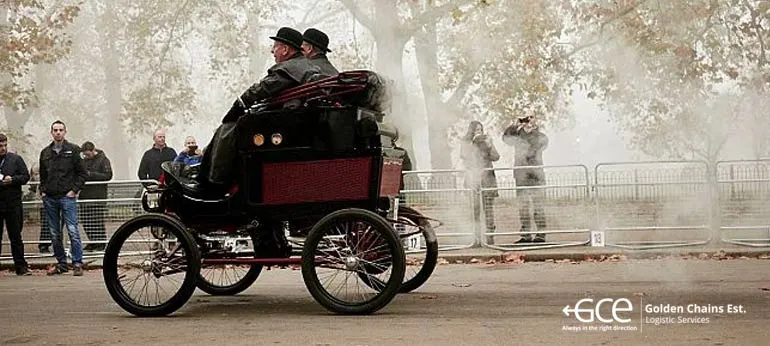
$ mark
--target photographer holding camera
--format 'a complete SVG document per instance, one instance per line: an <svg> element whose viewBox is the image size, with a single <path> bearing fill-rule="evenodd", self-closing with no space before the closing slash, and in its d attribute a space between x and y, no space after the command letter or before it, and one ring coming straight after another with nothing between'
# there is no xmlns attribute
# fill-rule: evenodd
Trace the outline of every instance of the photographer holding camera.
<svg viewBox="0 0 770 346"><path fill-rule="evenodd" d="M548 137L541 132L533 116L518 117L515 123L508 127L503 134L503 142L514 147L515 151L514 172L514 177L517 187L526 187L517 191L518 195L526 199L520 204L519 213L521 225L521 232L531 232L530 206L528 200L531 196L535 223L538 232L542 232L546 227L546 222L543 204L544 190L540 188L525 188L535 186L541 186L545 184L545 175L542 167L531 167L543 165L542 154L548 144ZM522 234L521 239L515 243L545 242L545 233L537 233L533 241L531 234Z"/></svg>
<svg viewBox="0 0 770 346"><path fill-rule="evenodd" d="M469 125L467 132L463 139L461 146L461 158L464 162L466 170L464 186L478 192L482 188L497 188L496 176L493 170L493 162L498 161L500 156L489 137L484 132L483 125L478 121L472 121ZM494 215L494 198L499 197L498 190L483 191L485 221L487 233L492 233L496 230ZM474 198L474 220L477 224L479 221L481 206L478 199ZM487 244L494 244L492 237L487 237Z"/></svg>

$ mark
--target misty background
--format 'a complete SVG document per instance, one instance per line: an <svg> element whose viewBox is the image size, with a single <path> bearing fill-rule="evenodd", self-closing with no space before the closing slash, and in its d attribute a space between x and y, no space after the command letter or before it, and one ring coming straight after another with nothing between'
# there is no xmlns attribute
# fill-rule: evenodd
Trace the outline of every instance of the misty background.
<svg viewBox="0 0 770 346"><path fill-rule="evenodd" d="M28 164L36 162L40 151L50 140L49 123L59 118L68 125L67 139L79 145L90 139L111 158L116 179L135 179L140 157L152 144L152 133L158 127L167 128L167 144L179 152L187 135L195 136L200 146L205 146L235 97L263 77L272 62L270 37L283 25L303 31L314 26L330 36L330 60L340 70L370 69L398 81L389 120L400 128L405 147L410 148L418 170L462 168L457 155L458 140L471 120L482 120L503 157L495 167L513 166L513 149L501 143L501 133L518 115L536 114L551 142L543 157L546 165L584 164L590 169L598 162L652 160L700 160L755 159L768 156L770 118L765 114L770 76L766 51L770 36L770 2L755 0L651 1L647 0L591 1L431 0L324 0L288 1L94 0L80 2L61 0L7 0L0 2L0 22L3 47L0 54L0 128L11 136L10 148L23 155Z"/></svg>

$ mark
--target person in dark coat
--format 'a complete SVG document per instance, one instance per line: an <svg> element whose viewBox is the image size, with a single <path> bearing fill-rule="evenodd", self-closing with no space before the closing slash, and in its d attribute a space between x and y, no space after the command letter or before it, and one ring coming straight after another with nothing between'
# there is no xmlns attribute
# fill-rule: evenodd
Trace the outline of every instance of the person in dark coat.
<svg viewBox="0 0 770 346"><path fill-rule="evenodd" d="M96 149L94 144L89 141L82 145L84 160L83 160L87 175L86 182L102 182L98 184L87 184L83 186L79 198L82 200L103 200L107 199L107 184L103 182L109 181L113 178L113 174L110 160L102 150ZM87 251L104 251L107 239L105 224L105 220L107 212L106 202L98 201L90 201L82 203L79 209L84 230L87 236L90 241L99 241L104 243L100 243L88 244L83 248Z"/></svg>
<svg viewBox="0 0 770 346"><path fill-rule="evenodd" d="M319 68L324 75L333 76L339 74L339 72L327 58L326 53L332 52L328 48L329 40L328 36L321 31L313 28L305 30L303 36L302 51L305 57L310 60L310 62Z"/></svg>
<svg viewBox="0 0 770 346"><path fill-rule="evenodd" d="M64 123L58 120L51 124L51 133L53 141L41 151L39 160L40 168L40 191L48 219L48 223L51 234L54 253L58 263L47 271L49 275L62 274L68 270L66 261L67 257L63 247L63 237L60 220L60 214L63 218L71 243L71 252L74 276L82 276L82 246L78 227L77 202L78 195L84 185L87 175L81 156L81 148L65 140L66 128Z"/></svg>
<svg viewBox="0 0 770 346"><path fill-rule="evenodd" d="M524 116L517 119L515 123L510 126L504 131L503 140L506 144L514 146L515 154L514 166L523 168L514 168L514 178L517 187L524 187L541 186L545 184L545 175L542 167L530 167L534 166L543 166L542 154L548 145L548 138L539 128L533 116ZM531 196L534 221L537 231L544 231L546 227L546 221L543 200L545 192L542 188L526 188L517 190L518 196L525 198L519 204L519 216L521 224L521 232L531 232L531 222L529 200ZM522 234L521 239L516 243L545 242L545 233L536 233L533 241L531 234Z"/></svg>
<svg viewBox="0 0 770 346"><path fill-rule="evenodd" d="M2 242L3 226L5 225L11 245L11 251L13 259L15 271L17 275L30 275L24 253L24 247L22 239L23 219L22 186L26 184L30 178L29 172L25 162L21 156L8 152L8 137L4 134L0 133L0 243Z"/></svg>
<svg viewBox="0 0 770 346"><path fill-rule="evenodd" d="M154 145L144 153L141 159L137 175L140 180L159 180L162 171L161 166L162 162L172 161L176 158L177 154L173 148L166 145L166 132L162 129L157 129L153 136Z"/></svg>
<svg viewBox="0 0 770 346"><path fill-rule="evenodd" d="M276 96L284 90L326 77L319 68L311 64L301 53L303 38L301 33L294 29L286 27L281 27L275 36L270 37L274 42L272 51L276 64L269 68L265 77L246 90L234 103L223 119L222 123L216 131L211 141L206 147L201 164L201 169L197 179L204 186L204 190L214 194L224 193L232 182L236 151L235 147L236 143L235 124L248 108L260 101Z"/></svg>
<svg viewBox="0 0 770 346"><path fill-rule="evenodd" d="M478 191L483 188L497 188L496 176L493 170L493 163L499 160L500 156L491 140L484 132L483 125L478 121L472 121L469 125L466 135L462 138L461 151L461 158L465 164L466 172L464 183L465 187ZM496 230L494 211L494 199L500 195L496 189L483 192L486 233L492 233ZM479 223L481 205L478 199L474 197L474 218L475 222ZM492 237L488 235L487 244L493 244L494 242Z"/></svg>

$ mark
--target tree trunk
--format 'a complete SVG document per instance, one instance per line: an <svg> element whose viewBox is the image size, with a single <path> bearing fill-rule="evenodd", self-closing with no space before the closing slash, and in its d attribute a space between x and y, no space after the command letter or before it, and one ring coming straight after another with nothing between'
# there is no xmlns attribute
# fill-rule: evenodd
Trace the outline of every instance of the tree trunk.
<svg viewBox="0 0 770 346"><path fill-rule="evenodd" d="M437 46L438 42L435 23L425 24L424 30L418 33L415 40L416 54L421 85L425 102L428 130L428 141L430 156L430 169L451 169L453 165L451 159L451 150L447 136L449 125L449 117L442 101L439 89L439 79Z"/></svg>
<svg viewBox="0 0 770 346"><path fill-rule="evenodd" d="M121 119L122 109L122 87L120 65L115 45L117 38L115 27L116 23L114 16L114 3L107 1L100 23L100 44L105 80L104 94L106 115L106 133L105 140L99 146L111 160L112 167L114 174L113 179L118 180L133 179L137 176L130 170L127 158L131 156L127 150L128 146Z"/></svg>
<svg viewBox="0 0 770 346"><path fill-rule="evenodd" d="M264 66L266 61L265 54L261 50L259 43L264 41L260 29L260 0L256 0L252 1L251 8L247 16L248 23L247 25L249 32L249 76L251 81L258 81L265 75Z"/></svg>
<svg viewBox="0 0 770 346"><path fill-rule="evenodd" d="M378 73L393 81L391 119L392 123L399 128L401 146L409 152L413 167L417 168L413 139L413 132L410 125L413 120L408 113L406 106L407 102L404 85L403 64L403 53L408 38L399 29L400 21L397 10L395 0L375 1L375 26L372 31L376 44L377 55L375 68Z"/></svg>

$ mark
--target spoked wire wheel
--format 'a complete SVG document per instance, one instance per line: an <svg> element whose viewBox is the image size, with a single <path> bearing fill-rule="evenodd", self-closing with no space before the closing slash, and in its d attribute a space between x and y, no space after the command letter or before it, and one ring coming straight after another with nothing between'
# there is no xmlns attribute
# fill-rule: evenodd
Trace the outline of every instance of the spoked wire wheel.
<svg viewBox="0 0 770 346"><path fill-rule="evenodd" d="M405 270L405 254L400 241L391 224L381 216L363 209L343 209L330 214L323 218L313 227L303 247L302 264L303 279L312 296L323 306L333 312L347 314L368 314L378 311L389 303L397 294L401 286Z"/></svg>
<svg viewBox="0 0 770 346"><path fill-rule="evenodd" d="M263 268L260 264L243 265L233 264L202 264L200 274L197 281L198 288L211 295L235 295L249 288L258 278ZM225 234L221 236L211 235L212 238L220 239L207 242L220 244L222 249L208 251L201 255L203 259L210 258L241 258L246 254L256 257L254 246L257 242L256 228L232 234ZM202 235L206 240L207 235Z"/></svg>
<svg viewBox="0 0 770 346"><path fill-rule="evenodd" d="M408 293L422 286L431 276L438 262L438 242L435 233L431 224L428 220L421 218L415 214L404 213L398 217L400 222L396 225L396 229L399 234L410 236L401 237L406 253L406 269L404 281L400 289L400 293ZM418 255L424 252L424 256Z"/></svg>
<svg viewBox="0 0 770 346"><path fill-rule="evenodd" d="M200 269L200 261L199 252L191 234L176 220L162 214L150 214L137 217L124 224L115 232L106 248L103 263L103 276L106 287L113 300L126 311L137 316L161 316L170 314L180 308L189 300L195 289L195 281Z"/></svg>
<svg viewBox="0 0 770 346"><path fill-rule="evenodd" d="M419 213L410 209L409 211L399 215L397 222L394 223L394 227L400 238L406 254L406 269L403 283L399 291L401 293L408 293L420 287L429 279L437 265L439 252L437 239L431 223L427 220L421 217ZM385 285L373 278L370 280L364 280L364 282L370 285L373 289L379 289Z"/></svg>

